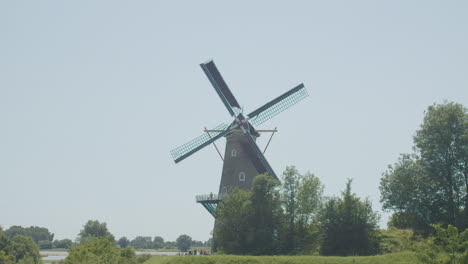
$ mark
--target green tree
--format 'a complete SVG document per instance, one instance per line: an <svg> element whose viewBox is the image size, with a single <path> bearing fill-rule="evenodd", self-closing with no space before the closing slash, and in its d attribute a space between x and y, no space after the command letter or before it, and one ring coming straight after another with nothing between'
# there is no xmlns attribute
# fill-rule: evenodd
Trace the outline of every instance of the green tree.
<svg viewBox="0 0 468 264"><path fill-rule="evenodd" d="M412 155L402 154L397 163L389 167L382 177L380 186L381 198L384 210L393 211L412 220L412 226L416 231L421 230L425 235L429 232L432 224L439 223L451 224L463 228L468 227L468 115L466 109L462 105L453 103L446 103L439 105L431 105L425 113L424 120L414 138L414 148L417 153Z"/></svg>
<svg viewBox="0 0 468 264"><path fill-rule="evenodd" d="M30 236L17 235L12 238L8 248L7 247L6 252L14 257L16 263L31 264L36 264L40 263L40 258L39 249L35 242L34 242Z"/></svg>
<svg viewBox="0 0 468 264"><path fill-rule="evenodd" d="M175 241L166 241L164 244L164 248L168 249L172 249L177 248L176 243Z"/></svg>
<svg viewBox="0 0 468 264"><path fill-rule="evenodd" d="M319 235L316 221L322 201L323 187L318 178L309 173L302 175L292 166L286 168L283 174L284 183L280 188L280 183L266 174L256 176L253 181L251 191L234 188L229 193L217 207L214 237L221 251L228 254L250 254L257 255L297 253L306 251L310 253L313 247L318 246Z"/></svg>
<svg viewBox="0 0 468 264"><path fill-rule="evenodd" d="M297 230L296 226L298 215L298 211L299 207L298 202L298 191L300 184L300 175L294 166L288 166L283 173L282 176L283 183L281 187L281 192L284 209L285 217L285 225L286 230L285 235L284 242L283 246L286 252L292 252L295 248L296 237Z"/></svg>
<svg viewBox="0 0 468 264"><path fill-rule="evenodd" d="M438 189L436 201L444 205L441 209L443 213L444 222L450 224L461 227L466 227L468 224L468 218L462 219L461 210L464 207L465 218L468 215L468 116L467 109L460 104L450 103L446 103L441 105L431 105L428 109L425 115L424 120L414 138L415 148L420 154L421 160L431 182Z"/></svg>
<svg viewBox="0 0 468 264"><path fill-rule="evenodd" d="M297 221L295 231L297 233L296 238L296 251L301 252L306 251L310 251L312 246L314 246L314 242L318 242L318 238L317 221L316 222L322 204L323 186L318 177L311 173L306 173L305 175L301 175L300 179L300 183L298 191L298 206Z"/></svg>
<svg viewBox="0 0 468 264"><path fill-rule="evenodd" d="M73 245L73 241L69 239L64 239L62 240L56 240L53 242L53 246L56 248L64 249L68 249L72 247Z"/></svg>
<svg viewBox="0 0 468 264"><path fill-rule="evenodd" d="M251 191L242 190L235 188L231 190L221 203L217 207L215 232L214 233L215 240L219 245L219 249L223 252L229 254L272 254L281 252L282 238L284 227L284 220L280 196L278 189L279 182L266 175L259 175L254 178Z"/></svg>
<svg viewBox="0 0 468 264"><path fill-rule="evenodd" d="M165 243L163 238L159 236L155 236L153 240L153 248L155 249L159 249L164 247L164 243Z"/></svg>
<svg viewBox="0 0 468 264"><path fill-rule="evenodd" d="M383 205L383 209L387 211L394 211L395 213L392 217L390 224L394 224L397 227L402 228L409 227L424 235L428 234L431 223L437 222L441 217L441 213L438 209L442 204L435 202L437 193L436 187L432 184L426 173L421 161L417 155L410 155L402 154L397 163L393 165L389 165L387 170L383 175L380 182L381 201Z"/></svg>
<svg viewBox="0 0 468 264"><path fill-rule="evenodd" d="M48 229L43 227L33 226L25 228L24 228L20 226L12 226L4 232L7 237L12 238L17 235L29 236L30 237L37 243L40 241L48 241L52 242L54 235L53 233L50 233Z"/></svg>
<svg viewBox="0 0 468 264"><path fill-rule="evenodd" d="M13 259L13 256L9 255L8 255L2 250L0 250L0 263L3 264L13 264L15 263Z"/></svg>
<svg viewBox="0 0 468 264"><path fill-rule="evenodd" d="M417 218L414 214L406 212L395 212L397 213L393 213L390 219L387 223L388 228L407 229L411 229L419 224L417 222Z"/></svg>
<svg viewBox="0 0 468 264"><path fill-rule="evenodd" d="M8 246L9 245L9 241L8 237L5 236L4 233L3 229L0 225L0 250L2 250Z"/></svg>
<svg viewBox="0 0 468 264"><path fill-rule="evenodd" d="M101 223L97 220L89 220L84 226L82 230L80 232L77 238L80 244L81 243L88 241L86 240L94 239L98 239L103 237L107 238L110 242L115 242L115 239L113 235L108 231L107 226L105 222Z"/></svg>
<svg viewBox="0 0 468 264"><path fill-rule="evenodd" d="M191 246L192 240L193 239L189 236L185 234L181 235L176 239L177 248L182 252L185 252L189 250Z"/></svg>
<svg viewBox="0 0 468 264"><path fill-rule="evenodd" d="M367 199L363 201L351 192L351 186L352 180L347 180L346 189L342 194L341 198L333 197L325 205L324 214L322 219L323 239L321 250L322 255L339 255L343 256L350 255L368 255L378 253L378 240L377 225L379 218L378 214L372 210L371 202Z"/></svg>
<svg viewBox="0 0 468 264"><path fill-rule="evenodd" d="M13 264L14 262L14 257L7 251L12 248L10 247L11 241L4 235L2 227L0 225L0 263L5 264Z"/></svg>
<svg viewBox="0 0 468 264"><path fill-rule="evenodd" d="M229 254L247 254L251 248L251 241L250 231L251 227L249 221L252 216L253 209L250 201L251 193L234 187L218 206L216 212L216 220L214 232L215 241L219 245L219 249L223 252Z"/></svg>
<svg viewBox="0 0 468 264"><path fill-rule="evenodd" d="M46 249L52 249L53 245L53 243L51 241L47 240L42 240L37 243L37 244L39 248L43 250Z"/></svg>
<svg viewBox="0 0 468 264"><path fill-rule="evenodd" d="M283 214L282 213L280 195L278 190L279 182L266 174L255 176L252 185L251 201L252 211L252 216L249 220L251 228L252 243L251 252L257 255L273 254L281 249L280 246Z"/></svg>
<svg viewBox="0 0 468 264"><path fill-rule="evenodd" d="M124 236L125 237L121 237L117 242L117 243L120 247L121 248L125 248L130 245L130 241Z"/></svg>
<svg viewBox="0 0 468 264"><path fill-rule="evenodd" d="M285 216L285 229L286 229L284 241L283 240L285 253L297 253L305 251L310 252L313 245L318 239L315 220L322 203L323 187L318 178L310 172L302 175L296 170L294 166L289 166L283 173L283 183L281 187L281 194Z"/></svg>
<svg viewBox="0 0 468 264"><path fill-rule="evenodd" d="M65 264L132 264L136 263L135 255L133 249L130 248L120 249L115 246L114 242L110 241L107 237L102 237L97 239L88 239L84 241L80 244L75 246L70 249L69 254L65 260Z"/></svg>
<svg viewBox="0 0 468 264"><path fill-rule="evenodd" d="M130 244L133 248L138 249L149 249L153 247L153 245L151 237L147 236L138 236L130 242Z"/></svg>
<svg viewBox="0 0 468 264"><path fill-rule="evenodd" d="M11 239L4 235L2 228L0 228L0 263L5 264L15 263L26 264L35 264L40 263L40 259L39 250L36 244L30 236L16 235Z"/></svg>

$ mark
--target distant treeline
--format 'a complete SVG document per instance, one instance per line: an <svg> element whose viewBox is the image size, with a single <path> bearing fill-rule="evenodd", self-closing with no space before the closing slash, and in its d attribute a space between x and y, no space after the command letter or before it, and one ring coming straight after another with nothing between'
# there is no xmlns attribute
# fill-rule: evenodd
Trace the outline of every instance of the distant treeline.
<svg viewBox="0 0 468 264"><path fill-rule="evenodd" d="M138 236L132 240L129 240L125 237L121 237L116 243L122 248L126 248L124 247L130 246L136 249L174 249L178 248L176 241L165 241L161 236L156 236L153 238L149 236ZM211 243L211 238L207 241L203 241L191 240L191 247L210 247Z"/></svg>
<svg viewBox="0 0 468 264"><path fill-rule="evenodd" d="M28 227L15 226L11 226L11 227L5 230L4 235L9 238L12 238L18 235L29 237L31 237L33 241L37 244L40 249L50 249L55 248L68 249L73 245L73 241L69 239L53 240L54 234L50 232L47 228L43 227L34 226Z"/></svg>
<svg viewBox="0 0 468 264"><path fill-rule="evenodd" d="M211 244L211 240L205 242L193 240L190 236L183 234L178 237L176 241L165 241L160 235L153 238L146 236L138 236L130 241L125 236L116 241L114 236L109 231L105 222L100 222L96 220L89 220L83 227L74 242L70 239L57 240L53 240L54 236L47 228L34 226L29 227L13 226L4 231L0 225L0 264L41 264L41 260L39 249L69 249L69 254L65 260L59 263L73 264L84 263L134 264L143 263L152 256L147 254L140 255L136 255L135 249L177 249L184 252L193 247L207 247Z"/></svg>
<svg viewBox="0 0 468 264"><path fill-rule="evenodd" d="M116 242L122 249L129 246L138 249L177 249L177 241L166 241L160 236L151 237L149 236L138 236L131 240L127 239L125 236L116 241L114 237L107 229L106 223L101 223L96 220L89 220L75 240L68 239L54 240L54 234L49 231L48 228L35 226L28 227L16 226L12 226L4 231L3 234L10 239L18 235L29 237L34 241L41 250L54 249L69 249L74 245L90 238L106 236L112 241ZM204 241L191 240L191 247L210 247L211 243L211 239Z"/></svg>

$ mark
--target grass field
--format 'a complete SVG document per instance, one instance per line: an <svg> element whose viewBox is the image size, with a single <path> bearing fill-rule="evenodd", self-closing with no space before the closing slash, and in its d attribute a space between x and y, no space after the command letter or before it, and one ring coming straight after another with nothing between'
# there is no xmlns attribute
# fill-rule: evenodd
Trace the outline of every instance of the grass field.
<svg viewBox="0 0 468 264"><path fill-rule="evenodd" d="M406 252L402 253L390 254L385 255L362 257L334 257L312 256L246 256L224 255L198 256L157 256L153 257L143 264L216 264L235 264L239 263L254 264L392 264L396 263L407 264L411 264L418 263L416 253L412 252Z"/></svg>

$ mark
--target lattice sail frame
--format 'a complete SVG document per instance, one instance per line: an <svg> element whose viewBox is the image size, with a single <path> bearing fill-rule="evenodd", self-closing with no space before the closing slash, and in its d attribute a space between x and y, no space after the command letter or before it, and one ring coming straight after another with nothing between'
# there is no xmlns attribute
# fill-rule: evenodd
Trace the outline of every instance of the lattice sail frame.
<svg viewBox="0 0 468 264"><path fill-rule="evenodd" d="M176 160L181 157L188 153L194 149L202 145L218 135L222 133L222 131L218 131L220 132L210 132L210 134L205 133L198 137L170 151L171 154L174 160ZM225 124L226 123L222 123L220 124L211 130L225 130L229 128L229 125Z"/></svg>
<svg viewBox="0 0 468 264"><path fill-rule="evenodd" d="M236 116L237 116L241 113L243 113L243 109L235 107L232 108L232 109L235 115Z"/></svg>
<svg viewBox="0 0 468 264"><path fill-rule="evenodd" d="M303 87L295 92L278 102L274 104L264 111L260 113L256 116L251 118L249 121L252 125L256 126L260 125L282 112L294 105L308 96L308 93L305 87Z"/></svg>

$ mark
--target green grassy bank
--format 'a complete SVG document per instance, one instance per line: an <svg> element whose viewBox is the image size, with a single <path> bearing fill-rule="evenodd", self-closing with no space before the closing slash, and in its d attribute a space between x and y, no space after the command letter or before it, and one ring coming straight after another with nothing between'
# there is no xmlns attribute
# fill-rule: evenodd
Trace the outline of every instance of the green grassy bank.
<svg viewBox="0 0 468 264"><path fill-rule="evenodd" d="M418 262L415 252L405 252L403 253L390 254L364 257L334 257L312 256L246 256L224 255L198 256L157 256L153 257L143 264L216 264L234 264L238 263L257 264L392 264L396 263L413 264Z"/></svg>

